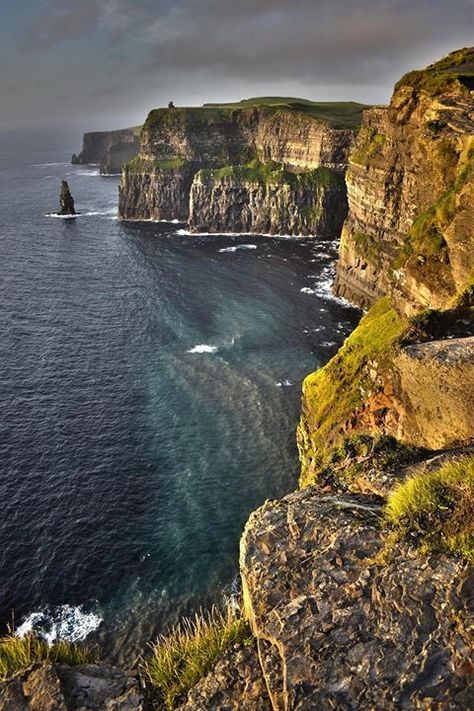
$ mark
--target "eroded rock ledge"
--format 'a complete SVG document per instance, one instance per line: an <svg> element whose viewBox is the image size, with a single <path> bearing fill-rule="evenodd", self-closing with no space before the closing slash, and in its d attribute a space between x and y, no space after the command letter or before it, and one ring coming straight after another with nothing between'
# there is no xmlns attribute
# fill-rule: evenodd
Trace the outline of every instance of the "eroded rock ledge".
<svg viewBox="0 0 474 711"><path fill-rule="evenodd" d="M241 542L241 567L246 611L257 639L259 657L273 708L279 711L323 709L467 709L474 705L474 666L471 654L474 595L474 575L458 560L444 556L420 559L406 549L400 549L394 563L381 567L372 561L383 545L380 523L381 504L372 497L363 495L323 496L312 487L289 495L280 501L267 503L250 517Z"/></svg>
<svg viewBox="0 0 474 711"><path fill-rule="evenodd" d="M144 701L137 678L129 675L117 668L105 664L95 665L81 665L73 667L63 664L38 663L29 668L0 685L0 711L86 711L144 711Z"/></svg>

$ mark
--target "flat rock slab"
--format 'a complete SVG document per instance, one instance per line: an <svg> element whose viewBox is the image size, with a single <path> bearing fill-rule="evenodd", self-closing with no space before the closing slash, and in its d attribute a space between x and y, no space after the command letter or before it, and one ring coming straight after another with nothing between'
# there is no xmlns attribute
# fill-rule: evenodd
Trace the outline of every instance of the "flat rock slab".
<svg viewBox="0 0 474 711"><path fill-rule="evenodd" d="M474 594L474 573L456 559L443 556L427 558L415 557L409 548L400 548L395 562L382 566L372 561L383 545L379 504L369 495L323 496L311 487L294 493L277 502L268 502L250 517L241 542L241 568L246 610L257 638L259 657L274 709L283 711L325 709L349 710L442 709L457 710L474 708L474 661L472 657Z"/></svg>
<svg viewBox="0 0 474 711"><path fill-rule="evenodd" d="M144 707L141 693L136 678L128 676L118 668L103 664L95 665L80 665L73 667L61 664L53 665L47 663L35 665L0 685L0 711L75 711L142 711Z"/></svg>

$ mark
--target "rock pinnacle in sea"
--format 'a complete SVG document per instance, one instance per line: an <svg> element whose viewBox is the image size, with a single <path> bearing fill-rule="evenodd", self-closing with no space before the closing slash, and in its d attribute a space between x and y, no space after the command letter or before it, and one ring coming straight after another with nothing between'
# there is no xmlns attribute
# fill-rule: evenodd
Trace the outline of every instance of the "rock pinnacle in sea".
<svg viewBox="0 0 474 711"><path fill-rule="evenodd" d="M76 213L74 204L74 200L69 189L68 182L62 179L61 185L60 198L59 215L75 215Z"/></svg>

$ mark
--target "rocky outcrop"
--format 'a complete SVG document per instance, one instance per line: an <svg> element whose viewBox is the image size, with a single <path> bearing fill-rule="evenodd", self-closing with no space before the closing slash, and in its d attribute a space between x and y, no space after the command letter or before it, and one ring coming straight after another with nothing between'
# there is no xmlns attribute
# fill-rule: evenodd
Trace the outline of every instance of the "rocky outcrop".
<svg viewBox="0 0 474 711"><path fill-rule="evenodd" d="M432 322L425 332L397 313L385 297L373 306L331 361L323 368L307 376L303 384L302 411L297 435L301 464L301 484L314 483L334 458L334 454L349 438L366 435L373 438L390 437L406 446L413 446L436 451L474 443L474 420L472 416L472 403L474 395L474 339L472 335L453 339L451 330L436 330ZM472 333L474 319L470 310L463 311L463 318L459 320L459 311L443 311L443 328L447 329L449 323L456 333L456 324L467 333Z"/></svg>
<svg viewBox="0 0 474 711"><path fill-rule="evenodd" d="M70 191L67 181L62 180L61 185L59 207L58 215L76 215L74 200Z"/></svg>
<svg viewBox="0 0 474 711"><path fill-rule="evenodd" d="M102 174L120 173L122 166L127 162L131 160L138 154L139 146L139 139L141 126L117 130L85 133L83 137L83 147L79 155L73 154L72 164L98 164Z"/></svg>
<svg viewBox="0 0 474 711"><path fill-rule="evenodd" d="M73 667L62 664L43 663L34 665L7 681L0 684L0 711L72 711L76 709L83 711L144 711L144 700L137 679L124 673L120 669L103 664L99 665L81 665Z"/></svg>
<svg viewBox="0 0 474 711"><path fill-rule="evenodd" d="M339 176L344 172L355 132L302 112L261 106L238 109L215 108L178 109L160 109L150 112L142 131L139 156L124 169L120 193L119 215L124 219L162 219L190 217L190 228L194 231L240 231L303 234L313 233L313 229L337 235L346 213L345 188ZM330 172L329 184L316 186L310 177L307 181L298 176L309 176L321 167ZM289 178L268 181L268 173L278 169ZM164 216L165 195L172 195L169 216ZM192 169L196 175L191 189L188 172Z"/></svg>
<svg viewBox="0 0 474 711"><path fill-rule="evenodd" d="M407 547L399 547L394 564L378 565L375 561L384 544L380 525L381 505L371 496L321 496L319 491L309 488L289 495L279 502L269 502L250 516L241 543L241 567L246 611L257 639L259 656L273 709L279 711L325 709L391 710L400 709L469 709L474 703L474 665L472 659L474 577L459 560L443 556L419 560Z"/></svg>
<svg viewBox="0 0 474 711"><path fill-rule="evenodd" d="M335 292L365 307L388 292L399 310L412 313L424 308L442 308L463 288L474 270L474 238L472 228L474 217L474 123L472 83L467 80L473 73L474 48L455 52L423 71L411 72L398 82L389 107L379 107L365 111L362 127L351 155L347 178L349 213L342 235Z"/></svg>
<svg viewBox="0 0 474 711"><path fill-rule="evenodd" d="M201 709L220 711L224 709L228 711L273 711L258 658L255 643L251 646L237 646L226 653L207 676L202 679L189 693L186 703L179 707L179 711L194 711Z"/></svg>
<svg viewBox="0 0 474 711"><path fill-rule="evenodd" d="M308 172L296 174L281 170L278 165L275 170L263 176L258 170L202 170L196 175L192 184L190 196L189 229L194 232L253 232L263 234L312 235L320 237L328 237L336 235L340 232L347 208L343 177L332 171L322 168Z"/></svg>

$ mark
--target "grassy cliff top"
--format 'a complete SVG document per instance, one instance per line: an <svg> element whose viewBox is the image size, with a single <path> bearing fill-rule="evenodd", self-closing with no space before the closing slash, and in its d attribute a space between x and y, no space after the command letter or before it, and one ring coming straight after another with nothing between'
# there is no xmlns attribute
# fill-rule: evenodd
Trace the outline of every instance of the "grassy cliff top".
<svg viewBox="0 0 474 711"><path fill-rule="evenodd" d="M404 86L409 86L417 90L421 90L433 95L437 95L445 91L454 90L474 90L474 47L469 47L452 52L438 61L421 70L415 70L408 73L401 78L395 86L395 91Z"/></svg>
<svg viewBox="0 0 474 711"><path fill-rule="evenodd" d="M166 123L185 117L203 122L214 121L227 121L235 119L236 113L254 108L265 108L269 110L297 113L309 116L317 120L328 124L333 128L351 130L357 129L361 123L363 110L371 107L354 102L316 102L299 98L283 97L257 97L234 103L225 103L205 104L201 107L176 107L172 109L162 108L152 110L147 119L148 124L162 122Z"/></svg>
<svg viewBox="0 0 474 711"><path fill-rule="evenodd" d="M363 110L371 106L354 102L318 102L301 98L287 97L255 97L232 103L216 104L204 104L204 107L210 107L236 109L242 109L250 107L267 107L310 115L317 119L328 123L335 128L348 129L354 129L359 127L361 123Z"/></svg>

